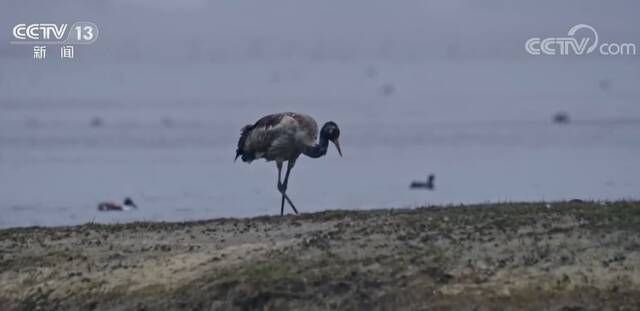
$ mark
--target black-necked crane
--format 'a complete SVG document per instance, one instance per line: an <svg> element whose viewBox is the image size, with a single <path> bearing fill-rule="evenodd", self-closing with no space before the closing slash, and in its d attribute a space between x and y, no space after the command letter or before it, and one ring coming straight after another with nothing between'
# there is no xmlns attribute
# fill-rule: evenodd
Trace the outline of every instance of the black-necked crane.
<svg viewBox="0 0 640 311"><path fill-rule="evenodd" d="M276 161L278 172L278 179L277 188L282 195L281 206L281 215L284 214L285 199L297 215L297 209L286 193L290 173L301 153L312 158L318 158L324 156L327 152L329 140L336 146L338 152L342 157L339 141L340 131L336 123L332 121L326 122L320 130L318 140L318 126L316 122L311 116L299 113L285 112L265 116L252 125L248 125L243 128L238 143L235 160L240 156L243 161L249 163L257 159L263 158L267 161ZM283 182L281 182L281 169L286 160L287 168Z"/></svg>

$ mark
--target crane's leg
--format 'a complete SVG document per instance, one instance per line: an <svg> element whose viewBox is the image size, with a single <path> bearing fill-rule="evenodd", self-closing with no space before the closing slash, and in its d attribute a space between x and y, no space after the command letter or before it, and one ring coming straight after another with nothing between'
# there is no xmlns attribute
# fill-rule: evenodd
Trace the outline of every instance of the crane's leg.
<svg viewBox="0 0 640 311"><path fill-rule="evenodd" d="M286 198L286 200L292 208L295 213L298 214L298 212L295 206L288 196L286 194L289 176L291 171L295 164L296 160L289 160L288 163L287 169L284 182L281 186L282 186L280 190L283 196L282 209L284 205L284 201Z"/></svg>
<svg viewBox="0 0 640 311"><path fill-rule="evenodd" d="M281 182L281 178L282 162L276 162L278 171L278 182L277 187L282 195L281 206L281 217L284 213L284 206L285 200L287 201L297 215L298 212L295 206L291 200L286 193L288 182L289 175L291 170L295 164L295 160L293 161L288 161L288 165L284 183Z"/></svg>
<svg viewBox="0 0 640 311"><path fill-rule="evenodd" d="M277 161L276 164L277 164L278 174L278 182L277 186L278 190L282 193L281 208L281 216L282 216L284 212L285 196L286 196L282 189L281 177L282 163L283 162Z"/></svg>

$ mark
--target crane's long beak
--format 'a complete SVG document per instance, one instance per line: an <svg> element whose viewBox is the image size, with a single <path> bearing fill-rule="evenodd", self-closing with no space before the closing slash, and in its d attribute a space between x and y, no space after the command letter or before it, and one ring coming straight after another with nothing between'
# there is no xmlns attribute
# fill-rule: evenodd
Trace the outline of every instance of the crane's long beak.
<svg viewBox="0 0 640 311"><path fill-rule="evenodd" d="M332 141L336 147L340 156L342 157L341 149L340 146L339 141L340 140L336 139Z"/></svg>

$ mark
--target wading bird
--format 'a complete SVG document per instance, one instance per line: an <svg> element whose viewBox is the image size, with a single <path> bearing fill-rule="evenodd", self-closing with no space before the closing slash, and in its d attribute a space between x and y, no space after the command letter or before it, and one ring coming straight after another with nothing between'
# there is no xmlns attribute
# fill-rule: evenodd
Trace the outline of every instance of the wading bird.
<svg viewBox="0 0 640 311"><path fill-rule="evenodd" d="M342 156L339 141L340 130L335 122L331 121L325 123L320 131L318 143L318 126L316 122L311 116L298 113L287 112L268 115L258 120L255 124L245 126L241 131L241 135L238 143L235 160L239 157L245 162L249 163L256 159L263 158L267 161L276 161L278 172L278 179L277 188L282 195L281 206L281 215L284 214L285 199L297 215L297 209L286 193L290 172L294 166L298 157L302 154L312 158L317 158L326 155L329 140L336 146L338 153ZM287 162L287 170L285 174L284 182L281 182L281 174L282 166L285 161Z"/></svg>

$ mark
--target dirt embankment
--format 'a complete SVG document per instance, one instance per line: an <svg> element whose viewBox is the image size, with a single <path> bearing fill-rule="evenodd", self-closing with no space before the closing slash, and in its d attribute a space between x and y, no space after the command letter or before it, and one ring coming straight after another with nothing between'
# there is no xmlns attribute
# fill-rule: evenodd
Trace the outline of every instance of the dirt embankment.
<svg viewBox="0 0 640 311"><path fill-rule="evenodd" d="M0 309L103 309L231 309L244 310L267 309L340 309L388 310L409 309L462 309L477 310L510 309L553 309L564 310L636 308L640 305L640 202L582 203L496 204L440 208L434 207L407 210L333 211L295 216L213 220L183 223L139 223L112 225L89 224L80 226L51 228L25 228L0 230Z"/></svg>

